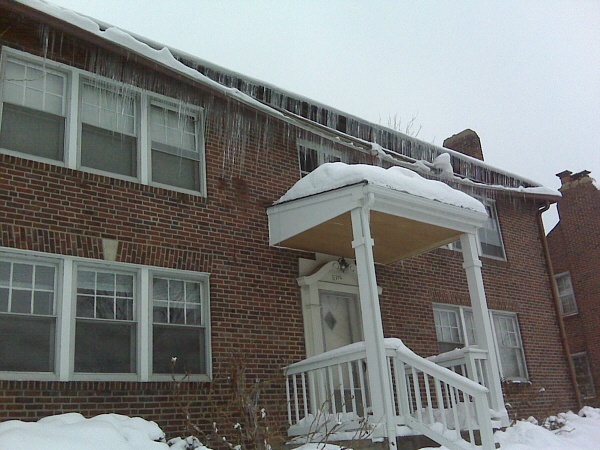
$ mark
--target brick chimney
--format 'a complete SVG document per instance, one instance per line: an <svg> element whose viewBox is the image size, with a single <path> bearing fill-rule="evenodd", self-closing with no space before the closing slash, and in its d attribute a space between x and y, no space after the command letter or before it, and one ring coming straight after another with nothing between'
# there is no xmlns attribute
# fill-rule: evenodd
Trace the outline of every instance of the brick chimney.
<svg viewBox="0 0 600 450"><path fill-rule="evenodd" d="M470 129L467 129L448 138L443 141L443 147L451 149L480 160L484 160L480 139L476 132Z"/></svg>
<svg viewBox="0 0 600 450"><path fill-rule="evenodd" d="M561 192L582 184L590 183L594 180L588 175L592 172L585 170L578 173L574 174L570 171L566 170L555 175L560 178L561 182L561 188L559 189Z"/></svg>

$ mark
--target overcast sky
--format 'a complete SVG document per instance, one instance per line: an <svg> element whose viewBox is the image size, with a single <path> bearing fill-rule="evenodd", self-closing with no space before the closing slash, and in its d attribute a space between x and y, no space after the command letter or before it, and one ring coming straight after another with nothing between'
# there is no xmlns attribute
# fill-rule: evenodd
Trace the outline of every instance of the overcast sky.
<svg viewBox="0 0 600 450"><path fill-rule="evenodd" d="M386 125L395 116L405 126L413 117L421 139L441 145L445 138L470 127L479 134L486 162L556 189L561 185L555 174L564 170L578 171L587 170L600 182L600 0L439 1L267 0L50 0L57 4L128 30L235 71L275 85L368 120ZM546 226L556 219L547 217Z"/></svg>

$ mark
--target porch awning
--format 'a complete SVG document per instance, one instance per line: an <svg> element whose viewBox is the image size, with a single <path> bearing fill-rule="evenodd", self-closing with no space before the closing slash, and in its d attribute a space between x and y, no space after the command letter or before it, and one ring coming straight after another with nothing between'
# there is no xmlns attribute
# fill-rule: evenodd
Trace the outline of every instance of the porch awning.
<svg viewBox="0 0 600 450"><path fill-rule="evenodd" d="M383 183L377 178L368 177L352 184L321 191L317 189L300 189L308 194L298 197L287 195L282 198L282 202L273 205L267 209L269 221L270 245L287 248L329 254L342 257L354 258L351 210L366 206L370 209L370 231L375 243L373 249L375 262L387 264L418 254L457 240L464 233L475 233L488 217L482 204L465 194L437 181L427 180L418 176L418 182L402 180L412 185L400 190L392 183ZM334 163L328 173L324 170L314 176L336 177L341 163ZM319 186L318 179L303 181L320 170L322 166L299 182ZM360 167L343 165L356 172L356 176L361 176ZM368 173L387 170L369 165ZM329 186L336 186L330 179L325 184L325 190ZM427 192L420 196L419 189L420 185ZM352 179L341 175L342 183ZM448 189L456 192L449 195ZM392 175L402 176L401 172Z"/></svg>

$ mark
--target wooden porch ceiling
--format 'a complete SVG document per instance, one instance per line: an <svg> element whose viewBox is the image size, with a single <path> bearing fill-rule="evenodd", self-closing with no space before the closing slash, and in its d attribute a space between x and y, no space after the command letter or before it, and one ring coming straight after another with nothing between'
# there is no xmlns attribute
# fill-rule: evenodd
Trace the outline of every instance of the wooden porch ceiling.
<svg viewBox="0 0 600 450"><path fill-rule="evenodd" d="M463 233L475 233L487 218L486 214L393 190L367 184L359 184L271 206L267 211L269 218L270 244L275 246L354 258L351 210L369 204L370 216L370 232L374 242L373 252L375 262L386 264L410 257L458 240ZM372 203L368 203L367 198L372 198Z"/></svg>
<svg viewBox="0 0 600 450"><path fill-rule="evenodd" d="M458 240L461 233L454 230L376 211L372 211L371 216L371 234L375 243L373 249L375 261L384 264L395 262ZM354 250L352 246L353 235L350 212L345 213L298 234L280 243L284 247L328 254L350 258L354 258Z"/></svg>

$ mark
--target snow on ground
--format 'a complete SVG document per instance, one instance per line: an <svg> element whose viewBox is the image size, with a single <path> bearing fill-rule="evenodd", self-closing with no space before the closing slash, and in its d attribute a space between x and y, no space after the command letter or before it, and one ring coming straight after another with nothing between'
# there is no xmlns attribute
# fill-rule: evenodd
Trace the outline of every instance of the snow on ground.
<svg viewBox="0 0 600 450"><path fill-rule="evenodd" d="M77 412L43 418L37 422L26 422L11 420L0 423L0 450L24 450L28 449L51 450L181 450L186 448L186 440L175 439L170 446L164 442L164 434L156 423L139 418L135 418L114 414L106 414L87 419ZM521 421L504 431L498 431L495 435L503 450L596 450L600 448L600 409L585 407L577 414L571 412L560 414L553 421L564 423L561 429L551 431L528 421ZM300 447L301 450L340 450L336 445L306 444ZM201 446L197 450L209 450Z"/></svg>

